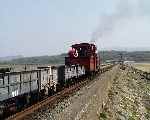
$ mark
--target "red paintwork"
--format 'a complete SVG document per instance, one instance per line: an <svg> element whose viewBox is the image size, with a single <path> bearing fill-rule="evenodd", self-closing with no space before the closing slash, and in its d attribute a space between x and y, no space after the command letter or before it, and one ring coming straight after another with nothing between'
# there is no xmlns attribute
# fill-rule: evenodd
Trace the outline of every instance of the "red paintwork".
<svg viewBox="0 0 150 120"><path fill-rule="evenodd" d="M70 52L69 50L68 57L65 58L65 64L68 65L73 65L77 64L82 65L84 66L87 72L96 71L97 71L97 69L99 65L98 55L97 55L96 51L97 49L95 45L94 44L84 43L80 43L82 44L78 44L72 45L72 49ZM73 54L75 54L76 52L77 56Z"/></svg>

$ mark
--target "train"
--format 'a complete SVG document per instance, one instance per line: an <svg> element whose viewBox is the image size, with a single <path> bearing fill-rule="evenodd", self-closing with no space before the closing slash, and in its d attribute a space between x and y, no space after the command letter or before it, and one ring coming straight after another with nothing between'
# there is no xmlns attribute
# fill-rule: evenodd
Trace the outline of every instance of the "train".
<svg viewBox="0 0 150 120"><path fill-rule="evenodd" d="M0 73L0 118L5 118L30 106L44 99L49 96L50 96L67 87L85 79L86 78L99 72L105 69L100 69L100 58L97 52L97 48L96 45L89 43L78 43L80 44L75 44L71 46L71 51L70 49L66 58L65 56L65 64L63 65L55 66L51 66L37 67L37 69L28 71L12 72L10 72L7 70Z"/></svg>

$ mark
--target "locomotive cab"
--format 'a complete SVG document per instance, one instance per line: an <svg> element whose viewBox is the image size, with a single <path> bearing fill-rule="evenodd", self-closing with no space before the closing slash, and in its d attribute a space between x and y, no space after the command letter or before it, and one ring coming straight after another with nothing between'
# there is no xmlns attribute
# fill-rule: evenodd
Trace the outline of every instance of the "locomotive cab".
<svg viewBox="0 0 150 120"><path fill-rule="evenodd" d="M83 65L85 68L87 73L88 72L97 71L99 64L98 56L96 50L97 52L97 49L95 45L93 44L86 43L82 43L80 44L76 44L71 46L72 49L69 51L68 55L69 56L65 58L65 64L68 65L78 65L76 64Z"/></svg>

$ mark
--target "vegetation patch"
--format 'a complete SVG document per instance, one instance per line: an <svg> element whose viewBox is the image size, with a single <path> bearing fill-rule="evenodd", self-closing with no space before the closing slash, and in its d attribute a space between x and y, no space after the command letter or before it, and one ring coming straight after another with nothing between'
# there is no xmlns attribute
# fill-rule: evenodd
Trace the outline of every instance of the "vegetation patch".
<svg viewBox="0 0 150 120"><path fill-rule="evenodd" d="M102 112L104 113L100 113L99 120L106 120L107 118L107 117L106 113Z"/></svg>

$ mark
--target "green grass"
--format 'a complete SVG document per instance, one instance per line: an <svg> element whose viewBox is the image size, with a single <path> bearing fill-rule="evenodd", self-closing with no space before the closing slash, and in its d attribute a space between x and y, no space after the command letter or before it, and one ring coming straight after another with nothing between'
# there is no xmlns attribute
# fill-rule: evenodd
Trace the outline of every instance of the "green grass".
<svg viewBox="0 0 150 120"><path fill-rule="evenodd" d="M100 113L99 120L106 120L107 118L107 117L106 113L102 112L104 113Z"/></svg>

